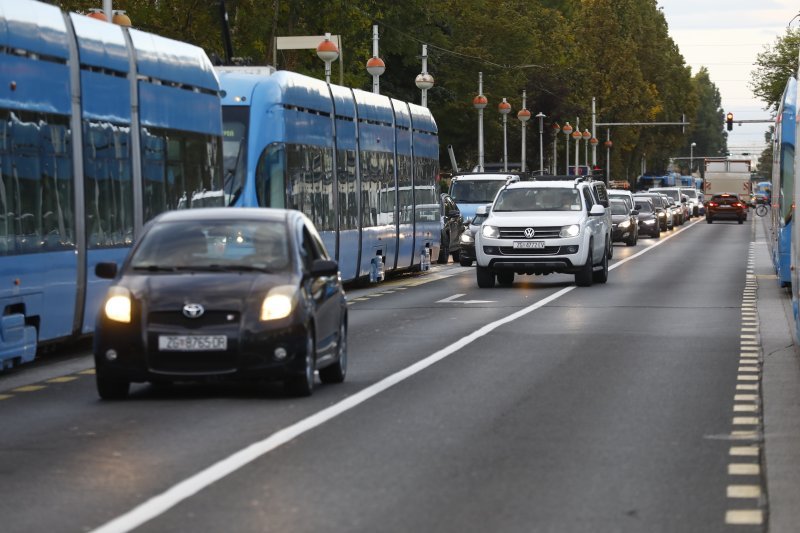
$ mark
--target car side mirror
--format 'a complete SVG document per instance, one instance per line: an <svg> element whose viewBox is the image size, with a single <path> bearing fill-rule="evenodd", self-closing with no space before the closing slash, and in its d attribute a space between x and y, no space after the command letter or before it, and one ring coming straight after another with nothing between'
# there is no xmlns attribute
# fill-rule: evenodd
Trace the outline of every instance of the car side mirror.
<svg viewBox="0 0 800 533"><path fill-rule="evenodd" d="M114 262L100 262L95 265L95 274L98 278L105 279L113 279L116 277L118 270L117 264Z"/></svg>
<svg viewBox="0 0 800 533"><path fill-rule="evenodd" d="M451 210L446 213L446 216L449 218L456 218L460 216L461 214L459 210Z"/></svg>
<svg viewBox="0 0 800 533"><path fill-rule="evenodd" d="M311 277L334 276L338 274L338 264L335 260L317 259L313 261L313 262L309 271L309 276Z"/></svg>
<svg viewBox="0 0 800 533"><path fill-rule="evenodd" d="M631 214L635 216L639 214L639 211L635 209L631 211Z"/></svg>
<svg viewBox="0 0 800 533"><path fill-rule="evenodd" d="M601 216L605 215L606 211L606 210L604 206L600 204L594 204L591 208L589 212L589 216Z"/></svg>

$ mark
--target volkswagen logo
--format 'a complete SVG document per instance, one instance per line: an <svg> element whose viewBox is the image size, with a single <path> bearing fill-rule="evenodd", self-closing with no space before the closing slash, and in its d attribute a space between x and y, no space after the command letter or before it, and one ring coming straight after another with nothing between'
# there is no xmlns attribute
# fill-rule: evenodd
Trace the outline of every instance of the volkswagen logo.
<svg viewBox="0 0 800 533"><path fill-rule="evenodd" d="M192 303L188 303L184 305L182 312L185 317L190 318L198 318L204 314L204 309L202 305Z"/></svg>
<svg viewBox="0 0 800 533"><path fill-rule="evenodd" d="M535 233L535 230L532 228L526 228L524 231L524 236L529 239L534 237Z"/></svg>

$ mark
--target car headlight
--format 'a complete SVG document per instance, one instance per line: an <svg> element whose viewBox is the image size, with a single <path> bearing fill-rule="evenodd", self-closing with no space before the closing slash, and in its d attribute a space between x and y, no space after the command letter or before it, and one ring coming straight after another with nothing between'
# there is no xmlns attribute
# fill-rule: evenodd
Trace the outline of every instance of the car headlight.
<svg viewBox="0 0 800 533"><path fill-rule="evenodd" d="M630 221L628 220L626 220L619 223L619 228L620 228L624 229L629 227L630 225Z"/></svg>
<svg viewBox="0 0 800 533"><path fill-rule="evenodd" d="M281 319L290 315L295 306L297 297L297 288L292 285L282 285L271 288L263 302L261 307L260 320L265 321Z"/></svg>
<svg viewBox="0 0 800 533"><path fill-rule="evenodd" d="M130 291L126 288L117 286L113 286L109 289L107 299L104 307L104 311L107 318L116 322L127 323L131 323L131 298Z"/></svg>
<svg viewBox="0 0 800 533"><path fill-rule="evenodd" d="M664 212L659 212L658 215L661 218L666 218L666 213Z"/></svg>
<svg viewBox="0 0 800 533"><path fill-rule="evenodd" d="M649 220L645 220L644 223L650 225L655 224L656 221L653 219Z"/></svg>
<svg viewBox="0 0 800 533"><path fill-rule="evenodd" d="M460 238L460 242L466 244L470 244L474 242L474 238L471 232L465 232L461 234Z"/></svg>
<svg viewBox="0 0 800 533"><path fill-rule="evenodd" d="M482 227L482 236L489 238L499 238L499 230L496 226L484 225Z"/></svg>
<svg viewBox="0 0 800 533"><path fill-rule="evenodd" d="M571 225L562 227L559 233L560 237L564 238L577 236L580 232L580 225L576 224Z"/></svg>

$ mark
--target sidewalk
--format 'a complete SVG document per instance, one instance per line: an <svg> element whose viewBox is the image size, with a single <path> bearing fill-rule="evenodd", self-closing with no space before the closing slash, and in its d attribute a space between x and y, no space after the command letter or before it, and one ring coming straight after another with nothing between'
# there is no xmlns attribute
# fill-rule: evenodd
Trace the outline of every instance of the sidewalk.
<svg viewBox="0 0 800 533"><path fill-rule="evenodd" d="M762 375L762 389L764 437L764 464L767 487L768 511L768 530L777 533L797 531L800 526L800 352L794 338L794 325L790 294L788 289L779 287L772 264L766 228L768 221L764 218L755 217L754 271L757 279L757 302L760 340L763 360Z"/></svg>

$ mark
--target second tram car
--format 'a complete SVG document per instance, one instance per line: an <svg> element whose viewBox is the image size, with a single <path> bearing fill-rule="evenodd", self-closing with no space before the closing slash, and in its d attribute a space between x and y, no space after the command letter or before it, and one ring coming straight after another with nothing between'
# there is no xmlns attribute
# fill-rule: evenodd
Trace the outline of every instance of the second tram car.
<svg viewBox="0 0 800 533"><path fill-rule="evenodd" d="M787 82L776 117L775 130L773 140L772 189L772 216L773 240L771 244L774 266L781 286L788 286L791 282L791 252L794 208L795 172L794 168L796 135L797 85L796 79L792 77Z"/></svg>
<svg viewBox="0 0 800 533"><path fill-rule="evenodd" d="M249 69L222 67L219 72L222 91L226 198L232 206L293 208L304 212L316 225L328 249L338 261L343 281L370 277L374 282L379 272L424 268L431 257L438 256L441 237L441 222L438 208L437 179L439 157L437 127L429 109L384 96L331 84L292 72L254 73Z"/></svg>

